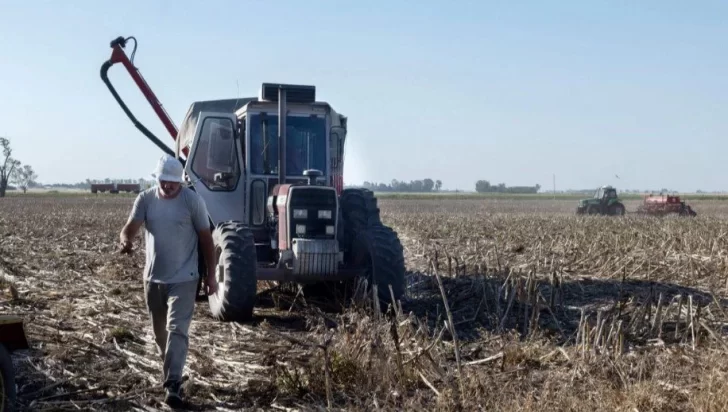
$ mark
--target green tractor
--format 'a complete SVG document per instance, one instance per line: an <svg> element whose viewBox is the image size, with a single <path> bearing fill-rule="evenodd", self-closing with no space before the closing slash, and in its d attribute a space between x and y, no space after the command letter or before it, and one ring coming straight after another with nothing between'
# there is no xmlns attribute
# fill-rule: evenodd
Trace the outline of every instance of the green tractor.
<svg viewBox="0 0 728 412"><path fill-rule="evenodd" d="M604 186L597 189L593 197L594 198L584 199L580 200L577 209L577 214L621 216L626 213L625 207L617 195L617 190L610 186Z"/></svg>

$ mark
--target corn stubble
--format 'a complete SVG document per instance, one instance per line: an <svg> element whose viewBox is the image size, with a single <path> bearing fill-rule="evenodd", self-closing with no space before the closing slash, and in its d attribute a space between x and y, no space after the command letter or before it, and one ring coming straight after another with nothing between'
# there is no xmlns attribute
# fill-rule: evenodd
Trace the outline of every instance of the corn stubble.
<svg viewBox="0 0 728 412"><path fill-rule="evenodd" d="M204 301L198 306L193 323L189 358L190 400L201 408L284 410L476 410L715 411L728 409L726 321L728 202L691 201L700 216L696 219L627 217L574 217L573 202L545 200L382 199L382 218L397 230L405 247L408 270L407 299L391 304L384 314L372 314L372 303L362 286L350 303L293 288L261 286L257 320L245 325L213 322ZM114 253L118 231L132 200L106 197L66 198L12 199L0 202L0 312L23 314L33 349L17 356L21 405L31 410L131 410L158 406L161 361L154 354L139 278L144 256L120 257Z"/></svg>

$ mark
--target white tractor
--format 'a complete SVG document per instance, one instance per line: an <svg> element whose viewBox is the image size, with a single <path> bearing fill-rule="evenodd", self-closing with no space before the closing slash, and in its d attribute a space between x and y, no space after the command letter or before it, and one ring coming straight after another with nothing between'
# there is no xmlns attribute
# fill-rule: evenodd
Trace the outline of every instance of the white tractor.
<svg viewBox="0 0 728 412"><path fill-rule="evenodd" d="M136 39L120 37L111 42L112 56L101 68L101 78L124 111L138 129L165 152L178 158L184 164L187 181L204 199L208 208L218 261L216 272L220 286L218 292L208 298L213 317L226 321L242 321L251 319L257 296L257 282L261 280L298 283L327 282L352 282L363 278L370 287L376 285L381 308L392 302L391 288L395 299L400 299L405 291L405 267L402 247L396 232L382 223L376 199L370 190L343 188L344 145L347 131L347 119L325 102L316 101L315 87L264 83L257 97L195 102L190 106L179 131L134 65L133 58L137 46ZM176 146L172 150L139 122L125 104L108 79L108 70L118 62L125 67L173 138ZM134 49L129 60L124 50L130 40L134 40Z"/></svg>

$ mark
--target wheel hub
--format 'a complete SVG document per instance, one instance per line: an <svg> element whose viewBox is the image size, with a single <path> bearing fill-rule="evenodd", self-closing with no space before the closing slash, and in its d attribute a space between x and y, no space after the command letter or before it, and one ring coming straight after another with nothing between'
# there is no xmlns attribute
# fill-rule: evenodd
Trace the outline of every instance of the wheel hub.
<svg viewBox="0 0 728 412"><path fill-rule="evenodd" d="M218 245L215 250L216 261L217 263L215 274L218 285L223 283L225 279L225 269L223 263L220 262L220 257L222 253L222 250Z"/></svg>

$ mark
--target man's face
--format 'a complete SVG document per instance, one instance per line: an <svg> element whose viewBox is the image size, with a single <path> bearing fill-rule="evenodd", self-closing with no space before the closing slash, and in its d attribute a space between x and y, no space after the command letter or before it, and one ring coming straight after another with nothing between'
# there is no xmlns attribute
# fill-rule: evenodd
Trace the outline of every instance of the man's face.
<svg viewBox="0 0 728 412"><path fill-rule="evenodd" d="M159 185L160 191L163 198L171 198L177 195L181 187L181 183L177 182L168 181L160 180Z"/></svg>

